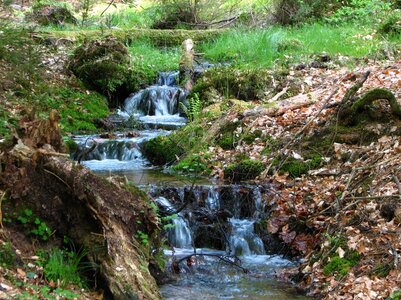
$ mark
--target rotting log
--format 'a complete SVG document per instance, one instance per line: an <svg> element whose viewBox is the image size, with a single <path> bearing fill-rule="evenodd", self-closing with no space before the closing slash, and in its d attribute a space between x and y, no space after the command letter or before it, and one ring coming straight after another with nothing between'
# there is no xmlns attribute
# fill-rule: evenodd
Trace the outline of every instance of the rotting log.
<svg viewBox="0 0 401 300"><path fill-rule="evenodd" d="M51 117L48 122L25 122L25 136L14 136L15 143L2 157L0 180L0 187L8 192L10 200L9 204L15 207L29 207L55 231L55 235L69 237L77 247L82 247L88 253L87 258L97 266L97 286L105 290L105 295L110 299L161 299L155 280L148 271L151 246L158 247L159 227L157 217L143 193L135 187L110 181L97 176L86 168L70 160L66 154L56 152L51 145L41 143L52 140L41 136L49 126L53 129L51 136L55 138L58 127L56 122L51 123ZM146 233L149 237L148 245L144 245L134 237L140 232ZM35 130L31 129L31 125L38 125ZM54 140L56 146L61 141ZM36 137L37 145L32 137Z"/></svg>
<svg viewBox="0 0 401 300"><path fill-rule="evenodd" d="M357 113L367 106L372 104L376 100L387 100L390 106L392 113L401 118L401 109L399 104L393 93L389 90L384 88L377 88L368 91L361 97L352 104L351 109L351 113Z"/></svg>
<svg viewBox="0 0 401 300"><path fill-rule="evenodd" d="M190 92L193 86L194 70L194 44L192 39L186 39L182 44L182 51L180 60L179 65L179 81L186 91Z"/></svg>

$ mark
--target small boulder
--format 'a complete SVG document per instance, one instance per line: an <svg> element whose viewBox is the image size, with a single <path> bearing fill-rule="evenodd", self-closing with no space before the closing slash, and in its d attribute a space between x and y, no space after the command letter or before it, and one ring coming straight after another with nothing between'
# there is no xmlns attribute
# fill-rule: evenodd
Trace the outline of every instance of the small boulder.
<svg viewBox="0 0 401 300"><path fill-rule="evenodd" d="M45 26L50 25L62 25L66 23L73 24L77 23L76 19L72 13L66 6L46 5L37 5L39 6L34 6L32 12L26 15L28 20L29 20Z"/></svg>

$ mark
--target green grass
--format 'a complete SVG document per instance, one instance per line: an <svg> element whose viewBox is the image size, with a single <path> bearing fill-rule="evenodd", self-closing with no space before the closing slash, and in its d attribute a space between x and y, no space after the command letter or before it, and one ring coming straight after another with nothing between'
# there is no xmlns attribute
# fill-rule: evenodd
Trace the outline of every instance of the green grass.
<svg viewBox="0 0 401 300"><path fill-rule="evenodd" d="M43 270L46 278L48 281L52 281L56 283L61 287L65 287L70 284L78 285L82 287L85 286L85 282L80 275L80 272L84 271L84 269L89 267L82 264L82 260L85 256L85 252L78 253L65 251L58 249L54 249L49 256Z"/></svg>
<svg viewBox="0 0 401 300"><path fill-rule="evenodd" d="M314 23L296 27L289 27L285 28L275 27L264 29L251 30L235 29L228 31L210 42L208 42L201 46L201 51L205 53L205 57L209 60L216 62L229 62L244 67L256 66L261 67L271 67L279 60L285 60L291 62L299 62L303 60L311 60L311 55L316 54L326 53L332 56L337 56L339 55L359 58L374 54L381 45L382 41L378 38L370 39L369 35L373 33L374 29L369 27L357 27L356 25L348 24L341 26L335 26L326 24ZM393 38L393 43L398 39Z"/></svg>
<svg viewBox="0 0 401 300"><path fill-rule="evenodd" d="M132 67L134 74L135 72L134 80L141 78L140 82L150 84L154 83L157 76L158 72L166 71L177 70L179 65L180 53L177 48L166 48L168 47L158 48L153 46L151 42L146 40L135 40L129 47L129 51L132 57Z"/></svg>

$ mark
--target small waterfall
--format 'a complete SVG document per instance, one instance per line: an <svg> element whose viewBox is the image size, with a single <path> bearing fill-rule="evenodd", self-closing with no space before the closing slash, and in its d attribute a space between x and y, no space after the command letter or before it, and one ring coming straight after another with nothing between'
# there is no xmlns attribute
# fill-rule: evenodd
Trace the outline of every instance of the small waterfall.
<svg viewBox="0 0 401 300"><path fill-rule="evenodd" d="M254 232L254 221L252 220L231 218L230 223L232 226L232 232L230 238L230 246L231 254L241 256L257 255L261 255L265 254L264 246L262 241Z"/></svg>
<svg viewBox="0 0 401 300"><path fill-rule="evenodd" d="M130 141L107 140L107 141L97 144L96 148L91 152L86 155L83 160L96 160L115 159L121 161L130 161L138 159L143 159L142 154L136 142Z"/></svg>
<svg viewBox="0 0 401 300"><path fill-rule="evenodd" d="M186 94L184 90L176 85L178 76L178 72L161 72L157 81L158 83L129 96L125 101L124 108L125 112L120 112L120 115L126 118L132 116L139 118L139 120L147 124L172 124L181 125L185 122L185 118L181 117L179 113L182 113L181 105L186 103Z"/></svg>
<svg viewBox="0 0 401 300"><path fill-rule="evenodd" d="M210 210L216 210L220 208L220 201L219 192L214 187L210 187L208 193L207 197L205 201L206 208L207 208Z"/></svg>
<svg viewBox="0 0 401 300"><path fill-rule="evenodd" d="M157 81L157 85L162 86L173 86L177 85L177 81L179 76L179 71L174 71L176 72L159 72L159 76Z"/></svg>
<svg viewBox="0 0 401 300"><path fill-rule="evenodd" d="M191 232L187 222L183 216L179 213L176 218L172 219L172 223L173 227L168 230L168 239L171 244L175 247L180 248L192 248L192 241ZM164 197L159 197L155 200L157 202L168 210L174 211L172 204Z"/></svg>

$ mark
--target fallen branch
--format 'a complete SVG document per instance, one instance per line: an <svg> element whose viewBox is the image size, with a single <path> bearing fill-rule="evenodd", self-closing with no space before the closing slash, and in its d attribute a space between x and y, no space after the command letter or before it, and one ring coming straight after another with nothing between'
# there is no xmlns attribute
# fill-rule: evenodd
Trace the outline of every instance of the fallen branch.
<svg viewBox="0 0 401 300"><path fill-rule="evenodd" d="M206 254L202 253L198 254L196 253L194 253L183 257L177 261L176 260L176 264L178 264L185 260L187 260L192 257L195 256L202 256L215 257L224 262L225 263L232 265L237 268L241 269L244 273L249 273L249 270L245 268L240 265L241 261L237 256L227 256L215 254Z"/></svg>

